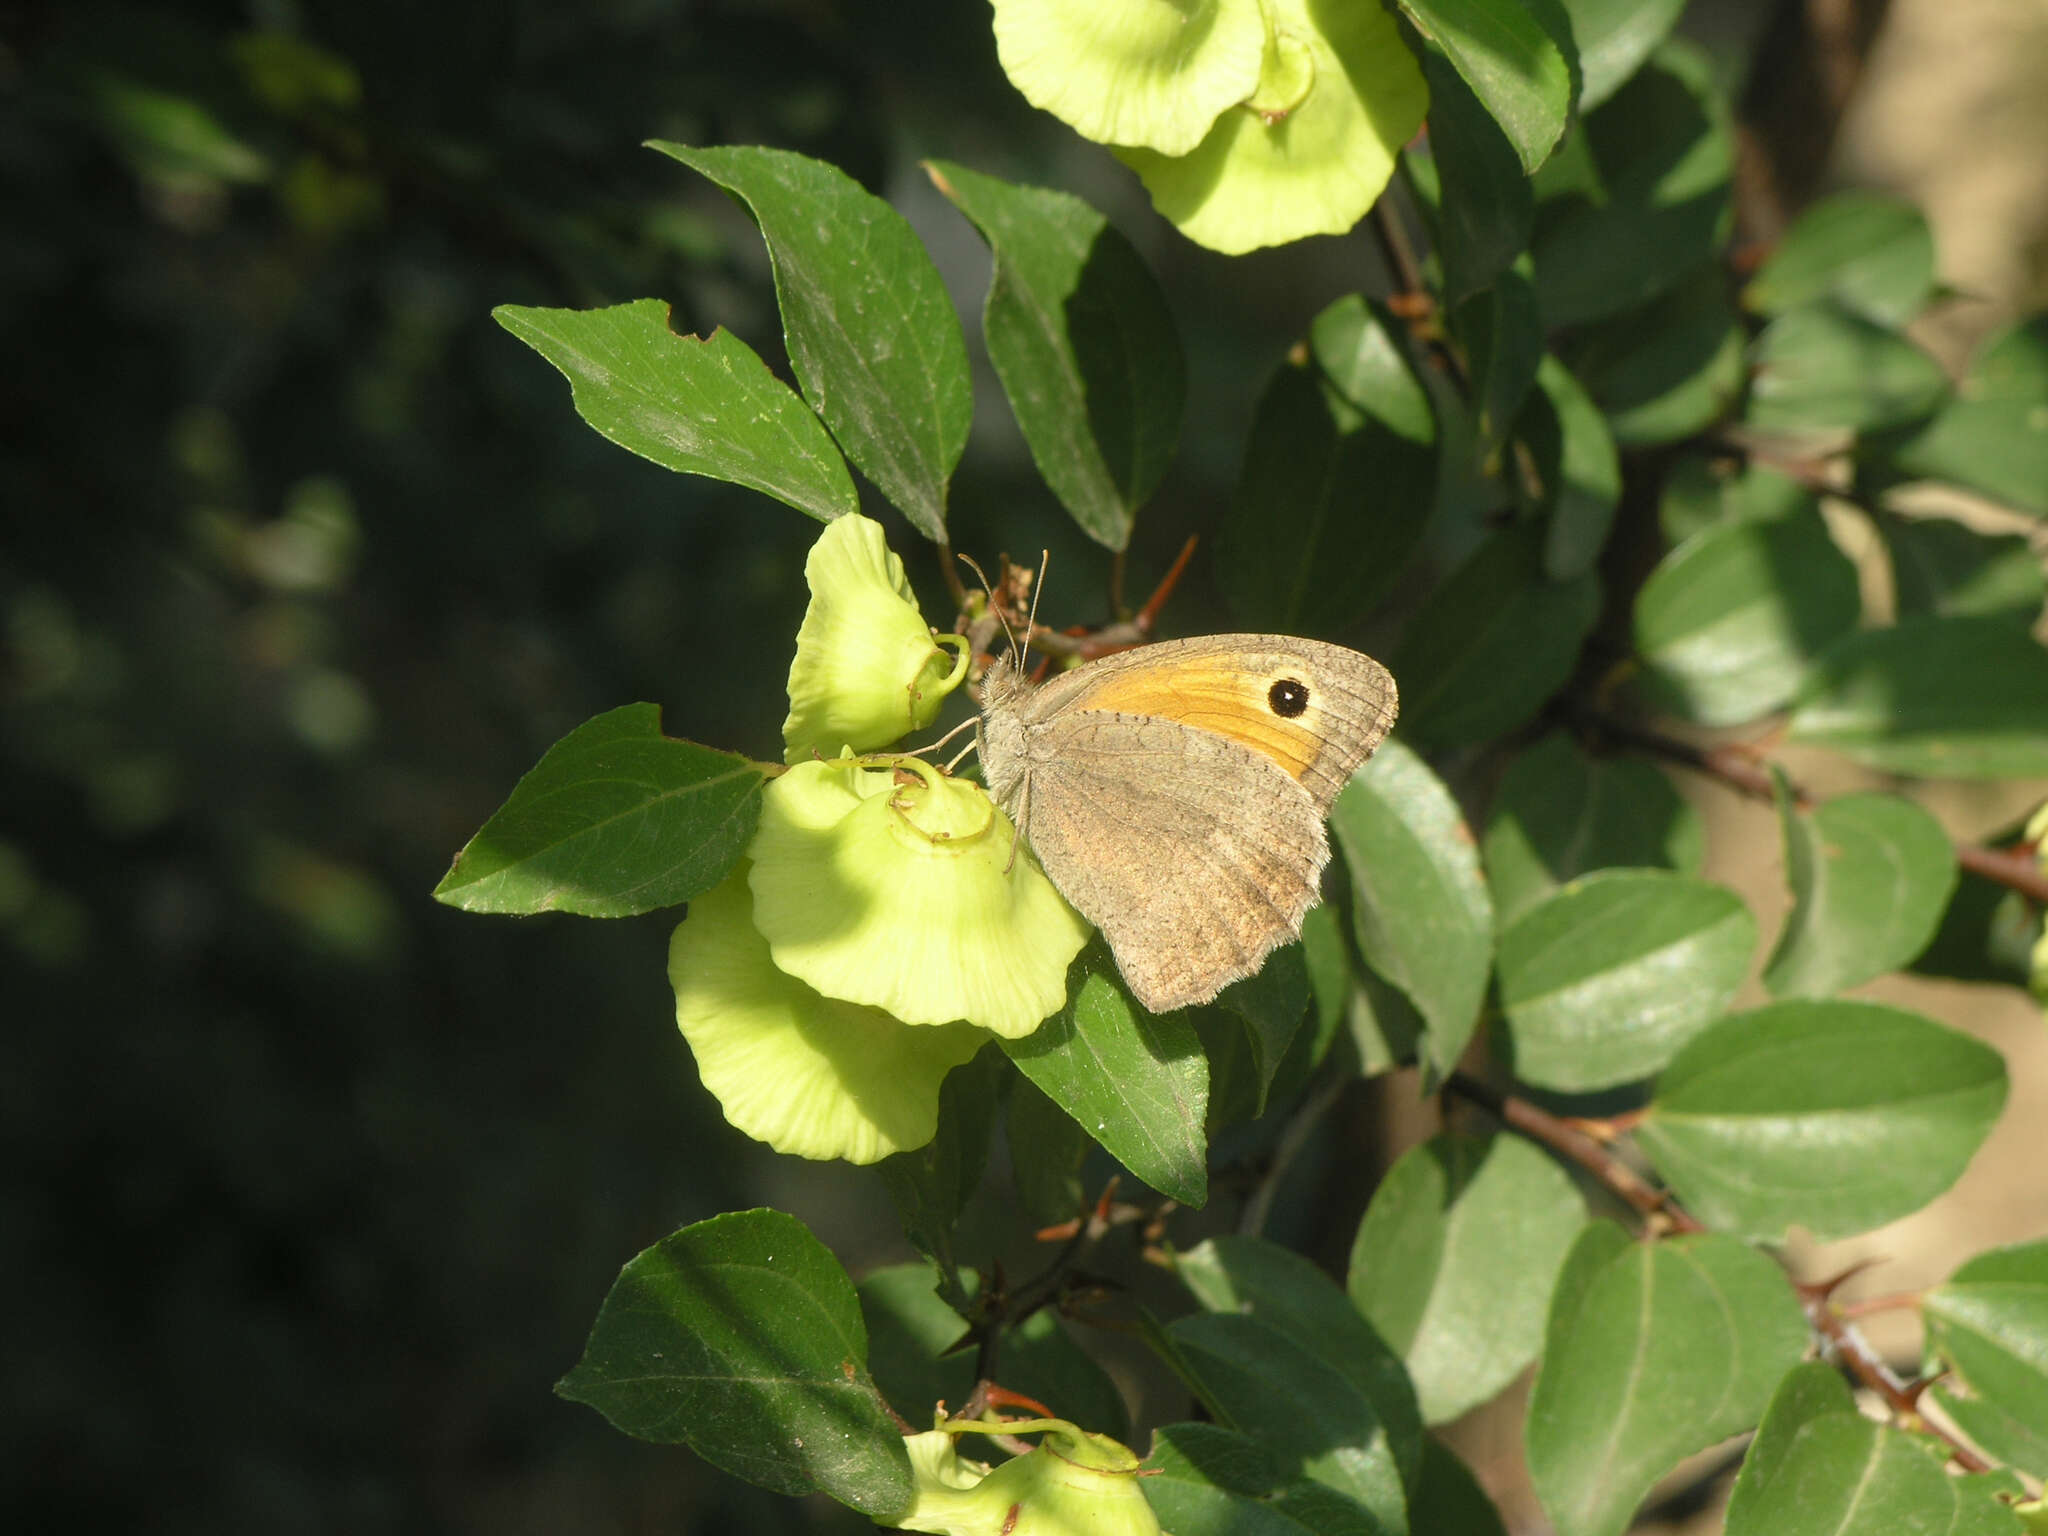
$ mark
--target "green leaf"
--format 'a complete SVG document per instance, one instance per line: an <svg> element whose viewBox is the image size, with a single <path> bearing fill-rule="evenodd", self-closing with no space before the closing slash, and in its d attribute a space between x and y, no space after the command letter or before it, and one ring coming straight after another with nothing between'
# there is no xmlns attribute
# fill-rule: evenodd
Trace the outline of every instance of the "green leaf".
<svg viewBox="0 0 2048 1536"><path fill-rule="evenodd" d="M1272 1457L1256 1440L1215 1424L1183 1422L1158 1428L1140 1485L1162 1524L1179 1536L1398 1536L1357 1504L1316 1484L1288 1480Z"/></svg>
<svg viewBox="0 0 2048 1536"><path fill-rule="evenodd" d="M1679 460L1669 474L1659 506L1659 524L1667 545L1676 546L1716 522L1750 519L1764 520L1818 508L1814 492L1787 476L1757 465L1732 466L1694 455Z"/></svg>
<svg viewBox="0 0 2048 1536"><path fill-rule="evenodd" d="M1918 974L2025 987L2029 980L2033 947L2042 930L2041 916L2022 895L1966 870L1961 876L1933 940L1909 967Z"/></svg>
<svg viewBox="0 0 2048 1536"><path fill-rule="evenodd" d="M1823 658L1796 703L1787 728L1788 740L1833 748L1862 763L1889 772L1926 777L2017 778L2048 775L2048 653L2023 629L1998 616L1906 619L1892 628L1850 634Z"/></svg>
<svg viewBox="0 0 2048 1536"><path fill-rule="evenodd" d="M1987 1401L1960 1396L1937 1385L1931 1389L1931 1398L1945 1416L1989 1456L2009 1468L2024 1469L2038 1480L2048 1475L2048 1433L2039 1422L2022 1422Z"/></svg>
<svg viewBox="0 0 2048 1536"><path fill-rule="evenodd" d="M1437 466L1433 443L1416 442L1375 415L1378 397L1361 407L1310 370L1289 364L1277 370L1256 407L1237 488L1217 541L1216 578L1236 621L1258 631L1326 633L1342 629L1366 612L1398 579L1421 538L1431 510ZM1391 385L1399 411L1411 378Z"/></svg>
<svg viewBox="0 0 2048 1536"><path fill-rule="evenodd" d="M1025 1077L1013 1082L1007 1105L1006 1132L1017 1202L1026 1218L1037 1226L1051 1226L1084 1215L1089 1205L1081 1174L1092 1142L1085 1129Z"/></svg>
<svg viewBox="0 0 2048 1536"><path fill-rule="evenodd" d="M1966 1414L2004 1441L2004 1449L1984 1446L2017 1461L2021 1469L2038 1478L2048 1473L2048 1241L2036 1241L1978 1254L1922 1299L1929 1352L1946 1363L1971 1396ZM2002 1433L1994 1414L2010 1422L2011 1428ZM1964 1424L1974 1439L1978 1430Z"/></svg>
<svg viewBox="0 0 2048 1536"><path fill-rule="evenodd" d="M561 1396L597 1408L615 1427L644 1439L685 1444L728 1473L785 1495L821 1491L884 1522L910 1505L911 1477L902 1438L867 1373L867 1335L854 1288L836 1259L796 1218L775 1210L758 1209L725 1214L683 1229L641 1253L624 1268L602 1306L581 1361L556 1387Z"/></svg>
<svg viewBox="0 0 2048 1536"><path fill-rule="evenodd" d="M1564 732L1553 732L1512 759L1496 791L1482 846L1499 921L1503 928L1560 885L1582 874L1612 866L1659 867L1697 875L1704 860L1704 829L1698 812L1680 797L1664 774L1647 762L1626 758L1589 758Z"/></svg>
<svg viewBox="0 0 2048 1536"><path fill-rule="evenodd" d="M1752 383L1746 422L1758 431L1784 433L1881 430L1926 418L1940 406L1950 389L1948 377L1932 357L1891 328L1826 300L1787 310L1769 324L1752 348Z"/></svg>
<svg viewBox="0 0 2048 1536"><path fill-rule="evenodd" d="M942 1400L957 1411L975 1387L975 1351L952 1352L968 1330L962 1316L938 1297L929 1265L910 1262L873 1271L859 1282L857 1291L868 1334L875 1382L908 1422L929 1425L936 1403ZM1042 1309L1004 1332L1000 1359L1002 1385L1046 1404L1062 1417L1120 1440L1128 1434L1128 1414L1121 1395L1107 1373L1074 1342L1049 1309ZM969 1277L970 1296L980 1288L977 1280Z"/></svg>
<svg viewBox="0 0 2048 1536"><path fill-rule="evenodd" d="M1331 387L1356 410L1370 416L1407 441L1425 447L1436 442L1438 434L1432 397L1415 371L1405 339L1407 329L1381 305L1354 292L1330 303L1311 321L1309 343L1311 357Z"/></svg>
<svg viewBox="0 0 2048 1536"><path fill-rule="evenodd" d="M1186 370L1177 333L1160 287L1131 244L1090 205L1062 191L1017 186L949 162L933 161L926 167L939 189L973 222L990 246L994 266L982 316L989 353L1041 475L1088 535L1113 550L1126 547L1136 512L1160 482L1178 437L1186 394Z"/></svg>
<svg viewBox="0 0 2048 1536"><path fill-rule="evenodd" d="M1154 1016L1137 1007L1122 987L1112 957L1098 939L1082 952L1069 976L1069 1004L1026 1039L1000 1041L1020 1070L1127 1168L1153 1188L1188 1206L1199 1207L1207 1201L1205 1118L1209 1084L1207 1064L1192 1027L1179 1015Z"/></svg>
<svg viewBox="0 0 2048 1536"><path fill-rule="evenodd" d="M744 202L759 225L771 259L789 356L806 397L850 458L927 538L944 539L947 481L965 445L972 405L965 341L949 296L918 238L900 214L834 167L792 152L749 146L699 149L660 140L649 146L690 166Z"/></svg>
<svg viewBox="0 0 2048 1536"><path fill-rule="evenodd" d="M626 916L675 905L716 886L742 857L756 827L764 776L759 766L743 758L661 735L659 705L635 703L592 718L551 747L459 854L433 894L437 900L475 913L528 914L556 910L597 917Z"/></svg>
<svg viewBox="0 0 2048 1536"><path fill-rule="evenodd" d="M1685 0L1562 0L1576 45L1582 79L1578 107L1583 115L1602 103L1633 75L1666 36L1684 9Z"/></svg>
<svg viewBox="0 0 2048 1536"><path fill-rule="evenodd" d="M1780 1378L1799 1360L1809 1342L1806 1323L1783 1272L1768 1258L1733 1239L1710 1233L1626 1246L1587 1275L1583 1293L1570 1299L1564 1324L1554 1327L1532 1391L1525 1428L1527 1462L1539 1498L1562 1536L1618 1536L1654 1483L1683 1457L1756 1424ZM1580 1240L1598 1251L1612 1244L1595 1226Z"/></svg>
<svg viewBox="0 0 2048 1536"><path fill-rule="evenodd" d="M1534 1359L1541 1346L1553 1282L1586 1217L1584 1203L1570 1179L1531 1144L1511 1136L1481 1139L1442 1134L1402 1155L1377 1188L1351 1248L1348 1290L1357 1307L1405 1361L1426 1422L1439 1425L1494 1397Z"/></svg>
<svg viewBox="0 0 2048 1536"><path fill-rule="evenodd" d="M1655 1073L1730 1002L1745 976L1757 938L1756 921L1733 891L1692 877L1659 870L1607 869L1578 878L1543 899L1501 931L1499 947L1500 996L1513 1046L1516 1077L1541 1087L1577 1092L1638 1080Z"/></svg>
<svg viewBox="0 0 2048 1536"><path fill-rule="evenodd" d="M1507 1536L1501 1515L1470 1468L1440 1441L1431 1436L1425 1443L1423 1481L1419 1497L1410 1504L1410 1530L1432 1536Z"/></svg>
<svg viewBox="0 0 2048 1536"><path fill-rule="evenodd" d="M1542 529L1517 525L1491 534L1437 589L1407 629L1390 665L1402 688L1402 731L1436 749L1487 742L1529 721L1570 678L1582 644L1601 610L1599 584L1590 571L1563 583L1545 579L1541 566Z"/></svg>
<svg viewBox="0 0 2048 1536"><path fill-rule="evenodd" d="M1467 355L1478 436L1475 452L1483 461L1506 440L1535 381L1544 352L1544 331L1525 261L1499 274L1490 287L1459 304L1449 315L1450 330Z"/></svg>
<svg viewBox="0 0 2048 1536"><path fill-rule="evenodd" d="M1540 24L1530 8L1513 0L1401 0L1401 9L1424 37L1441 49L1512 146L1525 172L1533 172L1550 154L1563 131L1571 103L1571 67L1557 41ZM1432 135L1437 129L1436 77L1431 75Z"/></svg>
<svg viewBox="0 0 2048 1536"><path fill-rule="evenodd" d="M1371 1397L1320 1348L1302 1345L1283 1330L1249 1315L1202 1313L1178 1319L1167 1328L1177 1364L1219 1423L1253 1437L1273 1456L1284 1478L1307 1477L1356 1500L1388 1530L1406 1530L1406 1499L1397 1451Z"/></svg>
<svg viewBox="0 0 2048 1536"><path fill-rule="evenodd" d="M1722 1019L1692 1041L1667 1068L1636 1135L1640 1145L1694 1215L1716 1229L1773 1242L1795 1223L1821 1242L1865 1231L1919 1209L1954 1183L1992 1127L2007 1095L2004 1061L1993 1048L1911 1012L1863 1001L1784 1001Z"/></svg>
<svg viewBox="0 0 2048 1536"><path fill-rule="evenodd" d="M1416 1059L1416 1047L1426 1031L1424 1021L1404 995L1364 966L1355 954L1349 900L1330 901L1310 910L1304 918L1302 944L1315 995L1317 1039L1334 1042L1340 1033L1348 1035L1363 1076L1377 1076ZM1340 859L1335 880L1348 896L1350 882Z"/></svg>
<svg viewBox="0 0 2048 1536"><path fill-rule="evenodd" d="M1451 307L1486 288L1510 266L1529 242L1534 210L1533 196L1517 151L1465 82L1440 53L1425 51L1421 62L1429 90L1428 149L1441 189L1435 214L1443 276L1443 301Z"/></svg>
<svg viewBox="0 0 2048 1536"><path fill-rule="evenodd" d="M2040 613L2048 588L2040 558L2021 535L1986 535L1950 519L1887 517L1877 523L1891 556L1898 616L1902 619L1922 615L1999 615L2030 626Z"/></svg>
<svg viewBox="0 0 2048 1536"><path fill-rule="evenodd" d="M1670 288L1711 258L1729 233L1734 140L1726 103L1714 82L1708 57L1692 44L1669 41L1658 48L1650 63L1580 124L1594 184L1569 188L1539 204L1533 250L1537 293L1547 327L1575 325L1636 308Z"/></svg>
<svg viewBox="0 0 2048 1536"><path fill-rule="evenodd" d="M1990 1491L1970 1480L1949 1476L1920 1439L1847 1412L1823 1414L1800 1425L1769 1474L1738 1483L1739 1506L1732 1498L1725 1526L1727 1536L1893 1536L1900 1532L1939 1532L1946 1536L2019 1536L2020 1522Z"/></svg>
<svg viewBox="0 0 2048 1536"><path fill-rule="evenodd" d="M1820 654L1854 630L1861 607L1855 568L1835 545L1818 510L1761 521L1726 522L1708 527L1665 556L1639 591L1635 604L1635 642L1650 686L1660 700L1698 724L1725 725L1751 721L1787 703L1814 671Z"/></svg>
<svg viewBox="0 0 2048 1536"><path fill-rule="evenodd" d="M1463 1052L1485 996L1492 958L1493 915L1471 833L1447 788L1419 757L1397 739L1387 742L1350 780L1332 809L1331 825L1352 877L1354 932L1365 964L1412 999L1427 1025L1430 1060L1439 1074L1447 1074Z"/></svg>
<svg viewBox="0 0 2048 1536"><path fill-rule="evenodd" d="M1256 1091L1251 1114L1263 1113L1273 1081L1311 1005L1311 989L1300 944L1287 945L1271 953L1259 971L1225 988L1217 997L1216 1004L1242 1021L1244 1035L1249 1047Z"/></svg>
<svg viewBox="0 0 2048 1536"><path fill-rule="evenodd" d="M1775 996L1827 996L1908 964L1933 939L1956 883L1957 863L1951 842L1934 817L1902 797L1873 793L1838 797L1809 814L1798 809L1779 774L1777 800L1793 907L1762 980Z"/></svg>
<svg viewBox="0 0 2048 1536"><path fill-rule="evenodd" d="M1987 341L1949 404L1931 423L1889 451L1889 464L1907 475L1951 480L2028 513L2048 516L2048 313L2023 321Z"/></svg>
<svg viewBox="0 0 2048 1536"><path fill-rule="evenodd" d="M577 413L600 434L637 455L675 471L703 475L760 490L824 522L858 508L858 497L843 457L816 415L743 341L720 328L707 338L677 336L669 328L669 306L658 299L584 311L500 305L491 312L500 325L540 353L569 380Z"/></svg>
<svg viewBox="0 0 2048 1536"><path fill-rule="evenodd" d="M966 1294L959 1276L953 1244L958 1217L980 1184L986 1164L991 1127L996 1110L999 1057L984 1049L965 1065L948 1074L942 1086L937 1130L929 1143L888 1157L877 1166L899 1212L906 1238L938 1267L941 1295L948 1305L965 1306Z"/></svg>
<svg viewBox="0 0 2048 1536"><path fill-rule="evenodd" d="M1518 435L1531 453L1542 482L1541 505L1548 514L1543 553L1543 572L1552 581L1565 581L1592 571L1606 544L1621 495L1621 470L1615 446L1604 416L1570 371L1553 356L1545 355L1536 374L1537 393L1529 399L1518 425Z"/></svg>
<svg viewBox="0 0 2048 1536"><path fill-rule="evenodd" d="M1717 268L1707 267L1637 310L1594 326L1574 338L1565 355L1574 372L1607 415L1614 438L1624 448L1654 447L1696 435L1722 417L1739 399L1746 379L1743 334Z"/></svg>
<svg viewBox="0 0 2048 1536"><path fill-rule="evenodd" d="M1755 1521L1759 1501L1769 1496L1764 1491L1779 1477L1803 1427L1825 1416L1857 1413L1855 1399L1836 1367L1820 1360L1797 1364L1780 1382L1745 1453L1728 1504L1726 1519L1731 1529Z"/></svg>
<svg viewBox="0 0 2048 1536"><path fill-rule="evenodd" d="M1746 308L1773 316L1816 301L1829 300L1882 325L1898 326L1915 317L1934 293L1935 251L1932 230L1917 206L1884 193L1847 190L1809 207L1783 236L1771 256L1742 292Z"/></svg>
<svg viewBox="0 0 2048 1536"><path fill-rule="evenodd" d="M1206 1311L1255 1317L1333 1365L1369 1399L1385 1430L1404 1487L1411 1495L1419 1487L1425 1436L1415 1390L1400 1359L1333 1280L1306 1258L1276 1244L1252 1236L1230 1235L1210 1239L1175 1258L1175 1270Z"/></svg>

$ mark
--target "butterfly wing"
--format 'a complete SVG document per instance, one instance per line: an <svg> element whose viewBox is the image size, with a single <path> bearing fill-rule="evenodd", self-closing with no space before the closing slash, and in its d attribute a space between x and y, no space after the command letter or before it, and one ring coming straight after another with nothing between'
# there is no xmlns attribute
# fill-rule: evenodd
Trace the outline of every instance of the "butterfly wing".
<svg viewBox="0 0 2048 1536"><path fill-rule="evenodd" d="M1108 657L1056 677L1021 700L1018 712L1027 730L1086 711L1155 718L1228 739L1279 765L1326 811L1350 776L1388 734L1398 710L1395 680L1377 661L1356 651L1318 641L1271 635L1232 634L1158 643Z"/></svg>
<svg viewBox="0 0 2048 1536"><path fill-rule="evenodd" d="M1055 716L1031 732L1027 836L1048 875L1079 911L1102 930L1133 993L1153 1013L1208 1001L1226 984L1256 971L1270 950L1298 935L1303 913L1316 900L1328 850L1323 806L1280 762L1225 737L1149 716L1078 708Z"/></svg>

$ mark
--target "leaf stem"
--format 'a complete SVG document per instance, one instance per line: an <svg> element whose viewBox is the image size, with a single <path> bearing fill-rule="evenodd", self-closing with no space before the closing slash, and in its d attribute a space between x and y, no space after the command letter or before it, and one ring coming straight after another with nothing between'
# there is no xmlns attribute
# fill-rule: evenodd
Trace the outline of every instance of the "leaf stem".
<svg viewBox="0 0 2048 1536"><path fill-rule="evenodd" d="M1992 1471L1992 1465L1960 1441L1955 1434L1919 1413L1918 1399L1929 1382L1903 1382L1886 1364L1841 1309L1829 1300L1836 1280L1794 1286L1811 1327L1824 1338L1835 1356L1861 1384L1877 1394L1897 1417L1944 1442L1957 1465L1968 1472Z"/></svg>

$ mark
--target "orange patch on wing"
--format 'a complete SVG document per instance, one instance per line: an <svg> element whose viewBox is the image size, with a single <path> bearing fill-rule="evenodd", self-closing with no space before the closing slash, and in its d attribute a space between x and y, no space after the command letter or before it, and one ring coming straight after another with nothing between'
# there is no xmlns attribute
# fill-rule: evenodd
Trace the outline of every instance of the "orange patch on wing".
<svg viewBox="0 0 2048 1536"><path fill-rule="evenodd" d="M1205 659L1133 669L1108 677L1073 704L1076 709L1112 711L1156 717L1225 737L1271 758L1299 782L1322 754L1323 740L1308 724L1321 712L1312 701L1309 712L1291 721L1272 713L1267 696L1274 680L1265 673L1233 669Z"/></svg>

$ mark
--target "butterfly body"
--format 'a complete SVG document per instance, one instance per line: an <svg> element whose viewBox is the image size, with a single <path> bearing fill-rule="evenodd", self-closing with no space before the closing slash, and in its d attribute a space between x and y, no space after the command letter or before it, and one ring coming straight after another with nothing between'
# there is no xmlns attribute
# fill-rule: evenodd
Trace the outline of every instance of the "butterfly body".
<svg viewBox="0 0 2048 1536"><path fill-rule="evenodd" d="M1055 886L1106 938L1135 997L1154 1013L1209 1001L1224 986L1257 970L1270 950L1297 937L1329 856L1325 817L1340 788L1391 729L1398 701L1392 676L1368 656L1326 643L1271 635L1222 635L1156 644L1095 661L1034 687L1007 658L992 666L984 683L979 754L990 793L1014 819Z"/></svg>

